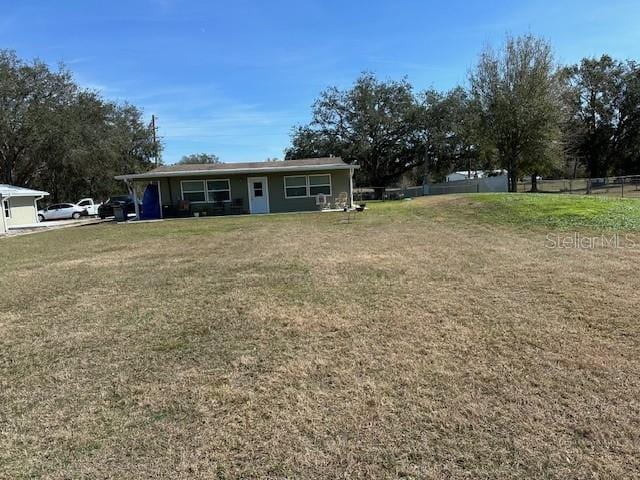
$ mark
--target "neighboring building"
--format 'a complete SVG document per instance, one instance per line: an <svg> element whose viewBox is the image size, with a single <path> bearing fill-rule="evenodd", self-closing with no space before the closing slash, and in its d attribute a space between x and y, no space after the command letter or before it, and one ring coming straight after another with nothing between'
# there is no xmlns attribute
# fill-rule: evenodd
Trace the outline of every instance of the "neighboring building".
<svg viewBox="0 0 640 480"><path fill-rule="evenodd" d="M494 176L501 176L507 174L506 170L493 170L489 171L479 170L473 170L469 171L459 171L453 172L447 175L446 180L448 182L460 181L478 178L482 178Z"/></svg>
<svg viewBox="0 0 640 480"><path fill-rule="evenodd" d="M12 228L30 226L38 223L37 210L37 201L50 193L4 184L0 184L0 201L1 207L0 233Z"/></svg>
<svg viewBox="0 0 640 480"><path fill-rule="evenodd" d="M0 235L4 234L7 230L6 219L5 220L4 205L2 200L2 196L0 194Z"/></svg>
<svg viewBox="0 0 640 480"><path fill-rule="evenodd" d="M115 178L126 182L131 192L136 195L134 184L151 185L144 194L145 202L150 198L161 205L161 216L177 216L210 210L212 214L221 213L267 213L309 211L318 210L317 195L325 195L329 204L343 198L350 207L353 203L353 173L357 166L347 164L338 157L308 159L247 163L197 164L178 164L161 166L145 173L116 176Z"/></svg>

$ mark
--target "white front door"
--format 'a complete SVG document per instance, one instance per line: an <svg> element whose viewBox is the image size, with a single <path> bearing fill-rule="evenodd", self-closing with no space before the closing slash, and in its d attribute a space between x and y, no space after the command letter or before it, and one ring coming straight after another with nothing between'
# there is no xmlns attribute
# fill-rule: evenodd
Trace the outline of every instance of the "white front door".
<svg viewBox="0 0 640 480"><path fill-rule="evenodd" d="M268 186L267 177L249 177L248 181L249 199L250 213L254 214L265 213L269 213Z"/></svg>

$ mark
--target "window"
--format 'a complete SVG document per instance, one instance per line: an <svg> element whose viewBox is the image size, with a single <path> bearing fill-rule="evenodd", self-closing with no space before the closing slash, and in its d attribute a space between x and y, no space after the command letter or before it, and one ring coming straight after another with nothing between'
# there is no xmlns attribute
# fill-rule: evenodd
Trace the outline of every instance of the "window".
<svg viewBox="0 0 640 480"><path fill-rule="evenodd" d="M9 206L9 202L8 200L4 200L3 203L5 218L11 218L11 211Z"/></svg>
<svg viewBox="0 0 640 480"><path fill-rule="evenodd" d="M207 180L207 190L208 202L227 202L231 200L230 189L230 184L229 180L226 179L222 180Z"/></svg>
<svg viewBox="0 0 640 480"><path fill-rule="evenodd" d="M262 197L263 195L263 186L262 182L254 182L253 185L253 189L254 197Z"/></svg>
<svg viewBox="0 0 640 480"><path fill-rule="evenodd" d="M198 202L206 202L205 193L205 181L182 181L181 183L183 200L186 200L193 203Z"/></svg>
<svg viewBox="0 0 640 480"><path fill-rule="evenodd" d="M230 182L228 179L203 180L181 181L182 191L182 198L192 203L201 203L226 202L231 201L231 195Z"/></svg>
<svg viewBox="0 0 640 480"><path fill-rule="evenodd" d="M290 176L284 178L285 190L285 198L295 198L314 197L320 194L331 195L331 174L314 174L316 175L298 176Z"/></svg>
<svg viewBox="0 0 640 480"><path fill-rule="evenodd" d="M81 202L77 205L82 206L87 206L91 203L90 202L89 200L85 200Z"/></svg>
<svg viewBox="0 0 640 480"><path fill-rule="evenodd" d="M307 197L307 176L291 176L284 178L285 188L285 198L292 198Z"/></svg>
<svg viewBox="0 0 640 480"><path fill-rule="evenodd" d="M322 175L311 175L308 177L309 181L309 196L315 196L319 194L331 195L331 176L328 174L324 174Z"/></svg>

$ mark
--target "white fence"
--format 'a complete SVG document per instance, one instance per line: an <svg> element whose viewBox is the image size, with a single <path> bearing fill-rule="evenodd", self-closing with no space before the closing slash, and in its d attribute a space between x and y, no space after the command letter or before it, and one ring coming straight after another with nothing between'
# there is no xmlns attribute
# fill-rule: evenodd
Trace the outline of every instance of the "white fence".
<svg viewBox="0 0 640 480"><path fill-rule="evenodd" d="M497 176L493 177L489 177L432 184L428 184L423 186L410 186L386 188L382 198L388 200L418 197L428 195L435 195L461 193L508 192L508 187L507 176ZM374 200L374 189L370 187L368 188L354 188L354 200L359 201Z"/></svg>
<svg viewBox="0 0 640 480"><path fill-rule="evenodd" d="M508 180L506 175L472 179L425 185L425 195L435 195L461 193L505 192L508 192Z"/></svg>

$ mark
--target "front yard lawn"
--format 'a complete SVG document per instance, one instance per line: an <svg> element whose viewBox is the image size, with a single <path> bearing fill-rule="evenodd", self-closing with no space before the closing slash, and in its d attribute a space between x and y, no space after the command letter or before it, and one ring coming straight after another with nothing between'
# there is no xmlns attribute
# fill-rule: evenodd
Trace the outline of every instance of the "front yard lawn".
<svg viewBox="0 0 640 480"><path fill-rule="evenodd" d="M139 224L82 227L0 240L0 478L632 478L640 469L640 377L637 248L554 249L545 244L547 233L568 234L573 228L594 235L617 228L639 245L637 203L564 205L566 197L473 195L429 198L378 204L346 225L342 213L295 214L263 217L208 218ZM630 214L607 221L609 212L627 208Z"/></svg>

